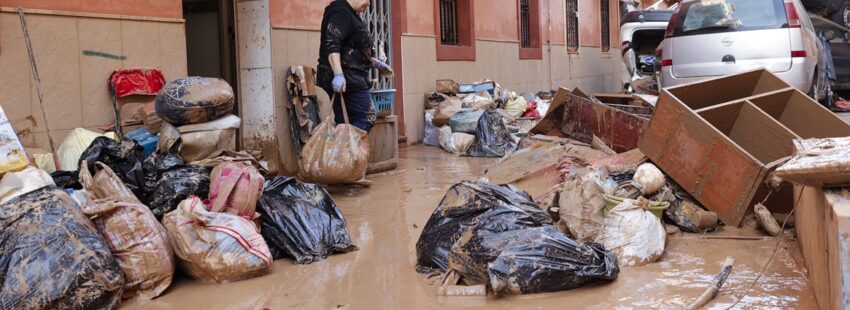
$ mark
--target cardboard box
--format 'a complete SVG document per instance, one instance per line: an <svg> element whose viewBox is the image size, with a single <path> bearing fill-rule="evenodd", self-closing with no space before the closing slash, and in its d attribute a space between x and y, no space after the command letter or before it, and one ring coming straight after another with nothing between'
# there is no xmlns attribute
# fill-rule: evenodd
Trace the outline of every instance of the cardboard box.
<svg viewBox="0 0 850 310"><path fill-rule="evenodd" d="M29 165L29 161L24 148L21 143L10 121L1 107L0 108L0 177L7 172L21 170Z"/></svg>
<svg viewBox="0 0 850 310"><path fill-rule="evenodd" d="M795 189L795 201L799 201L795 215L795 226L804 259L806 263L809 281L820 309L850 309L850 236L850 194L846 190L825 190L819 187L806 187L797 185Z"/></svg>
<svg viewBox="0 0 850 310"><path fill-rule="evenodd" d="M666 173L709 210L716 212L721 220L728 225L738 226L753 205L769 197L765 204L772 212L788 212L791 208L793 192L787 187L773 195L764 181L784 158L792 155L792 139L850 136L850 126L836 115L766 70L760 69L665 89L661 91L655 112L639 143L640 149Z"/></svg>

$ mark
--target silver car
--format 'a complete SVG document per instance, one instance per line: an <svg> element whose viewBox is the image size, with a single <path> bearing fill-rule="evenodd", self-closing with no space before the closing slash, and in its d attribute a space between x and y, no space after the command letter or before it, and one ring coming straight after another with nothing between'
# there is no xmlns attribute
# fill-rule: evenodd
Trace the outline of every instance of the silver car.
<svg viewBox="0 0 850 310"><path fill-rule="evenodd" d="M817 99L825 98L826 70L823 65L820 41L802 4L796 0L685 0L672 16L660 48L661 60L660 87L669 87L761 67L768 69L793 86Z"/></svg>

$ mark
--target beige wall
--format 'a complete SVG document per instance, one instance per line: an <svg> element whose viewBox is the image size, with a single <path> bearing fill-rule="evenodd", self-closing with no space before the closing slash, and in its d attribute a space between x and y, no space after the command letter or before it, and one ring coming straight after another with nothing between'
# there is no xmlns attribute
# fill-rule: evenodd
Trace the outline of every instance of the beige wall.
<svg viewBox="0 0 850 310"><path fill-rule="evenodd" d="M621 87L617 78L620 68L619 50L612 49L611 53L601 53L600 48L582 47L579 54L568 54L564 45L550 45L543 45L543 60L519 60L518 43L478 40L476 47L476 61L436 61L436 38L424 36L402 36L402 47L404 74L404 99L406 130L405 134L411 144L421 141L424 129L424 94L435 90L435 81L439 79L453 79L460 82L471 82L487 78L496 81L504 88L517 92L555 89L561 86L570 88L579 87L589 92L607 92L618 91Z"/></svg>
<svg viewBox="0 0 850 310"><path fill-rule="evenodd" d="M71 130L78 127L94 128L114 123L113 110L106 82L113 70L122 67L160 67L168 80L186 75L185 33L183 23L32 14L27 14L27 21L41 80L41 88L53 137L57 147ZM46 129L37 97L18 15L14 13L0 13L0 73L0 92L3 98L0 102L25 145L48 149ZM125 56L126 60L115 60L103 57L82 55L87 50Z"/></svg>

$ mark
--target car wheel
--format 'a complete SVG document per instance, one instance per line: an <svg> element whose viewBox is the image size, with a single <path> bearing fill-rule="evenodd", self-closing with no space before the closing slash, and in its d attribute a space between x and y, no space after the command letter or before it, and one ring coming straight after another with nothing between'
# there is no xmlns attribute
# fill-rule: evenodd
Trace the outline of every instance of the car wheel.
<svg viewBox="0 0 850 310"><path fill-rule="evenodd" d="M844 1L839 7L839 9L832 13L831 19L835 22L840 24L846 27L850 28L850 1Z"/></svg>

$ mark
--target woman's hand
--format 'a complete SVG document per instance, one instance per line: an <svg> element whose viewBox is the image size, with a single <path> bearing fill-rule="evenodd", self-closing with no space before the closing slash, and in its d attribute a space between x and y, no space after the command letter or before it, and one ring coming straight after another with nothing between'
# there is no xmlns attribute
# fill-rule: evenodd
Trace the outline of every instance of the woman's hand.
<svg viewBox="0 0 850 310"><path fill-rule="evenodd" d="M385 77L389 77L390 78L394 77L394 72L392 68L384 62L380 60L373 58L374 67L378 69L380 74Z"/></svg>
<svg viewBox="0 0 850 310"><path fill-rule="evenodd" d="M334 75L334 77L332 81L332 86L335 92L340 93L345 93L346 89L346 81L343 73L339 73Z"/></svg>

